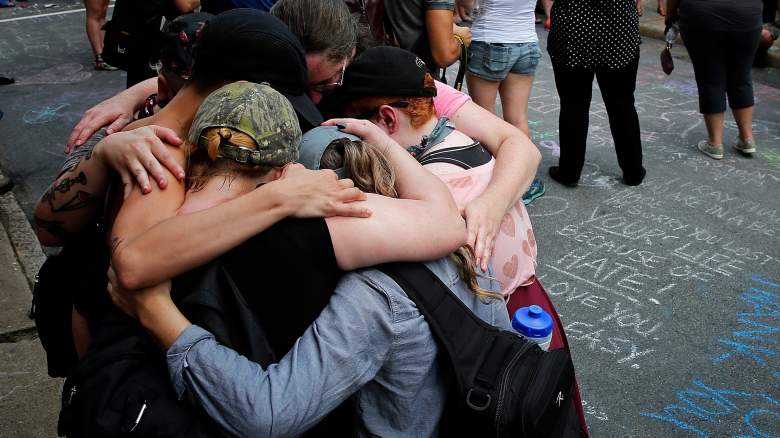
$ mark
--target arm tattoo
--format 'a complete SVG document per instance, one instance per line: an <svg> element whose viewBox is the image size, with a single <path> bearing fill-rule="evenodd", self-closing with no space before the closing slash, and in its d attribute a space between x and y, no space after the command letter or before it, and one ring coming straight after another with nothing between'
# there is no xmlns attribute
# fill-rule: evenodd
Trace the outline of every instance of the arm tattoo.
<svg viewBox="0 0 780 438"><path fill-rule="evenodd" d="M93 202L95 198L90 193L79 190L75 195L56 208L50 200L49 203L52 213L68 212L81 209L87 206Z"/></svg>
<svg viewBox="0 0 780 438"><path fill-rule="evenodd" d="M65 160L60 171L60 175L72 171L80 164L82 160L89 160L91 157L95 146L99 142L107 135L104 128L97 132L83 145L72 151L69 156Z"/></svg>
<svg viewBox="0 0 780 438"><path fill-rule="evenodd" d="M63 227L64 221L48 220L35 216L34 218L37 228L44 230L53 236L64 242L68 242L72 240L76 233L72 233Z"/></svg>
<svg viewBox="0 0 780 438"><path fill-rule="evenodd" d="M87 179L85 174L82 170L75 178L66 178L61 181L57 184L52 187L47 194L54 200L55 192L63 193L67 193L71 189L73 185L77 184L86 185L87 183Z"/></svg>
<svg viewBox="0 0 780 438"><path fill-rule="evenodd" d="M87 185L87 178L85 172L81 172L74 178L65 178L50 188L41 198L48 203L52 213L65 212L77 210L85 207L95 199L90 193L80 190L73 196L60 206L55 206L54 202L58 193L64 194L69 192L75 184Z"/></svg>

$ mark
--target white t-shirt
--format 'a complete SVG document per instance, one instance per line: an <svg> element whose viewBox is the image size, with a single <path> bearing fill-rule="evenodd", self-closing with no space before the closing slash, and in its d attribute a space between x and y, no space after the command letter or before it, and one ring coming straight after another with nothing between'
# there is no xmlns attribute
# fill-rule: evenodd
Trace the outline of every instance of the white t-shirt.
<svg viewBox="0 0 780 438"><path fill-rule="evenodd" d="M538 41L535 29L535 12L536 0L480 0L478 14L471 29L472 33L472 40L477 41L496 43L529 43Z"/></svg>

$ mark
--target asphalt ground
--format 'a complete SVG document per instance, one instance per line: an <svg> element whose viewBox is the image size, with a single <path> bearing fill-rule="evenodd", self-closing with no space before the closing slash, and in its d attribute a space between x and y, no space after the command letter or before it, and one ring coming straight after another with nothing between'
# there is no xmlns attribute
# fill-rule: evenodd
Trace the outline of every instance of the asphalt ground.
<svg viewBox="0 0 780 438"><path fill-rule="evenodd" d="M683 48L675 48L676 71L670 76L663 75L658 64L661 42L644 38L636 95L648 178L641 187L622 186L604 106L595 83L586 167L579 188L564 188L547 177L546 169L555 164L559 153L557 116L559 105L548 56L539 65L529 108L532 136L544 157L539 173L548 192L528 208L539 245L538 274L562 316L572 349L592 436L780 436L780 150L780 75L776 69L754 70L756 104L754 128L759 152L747 158L727 147L725 158L717 162L698 153L694 144L707 136L697 108L697 94L692 69ZM0 165L14 182L13 193L28 217L36 200L59 169L68 132L87 108L124 88L123 72L94 72L85 32L80 2L61 1L49 7L42 1L24 9L0 10L0 75L16 77L16 84L0 87ZM18 367L1 368L0 380L31 366L27 345L15 349L8 344L8 361L18 360ZM729 114L726 123L727 146L736 138L736 126ZM26 408L34 418L37 404L15 403L17 411ZM15 400L13 395L0 386L0 401ZM57 400L56 386L40 387ZM4 410L2 425L15 424ZM547 35L538 29L543 45Z"/></svg>

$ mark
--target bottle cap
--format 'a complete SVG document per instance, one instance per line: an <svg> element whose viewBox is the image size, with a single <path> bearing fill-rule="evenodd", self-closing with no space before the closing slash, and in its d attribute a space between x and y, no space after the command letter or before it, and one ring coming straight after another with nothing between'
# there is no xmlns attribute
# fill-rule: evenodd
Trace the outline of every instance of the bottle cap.
<svg viewBox="0 0 780 438"><path fill-rule="evenodd" d="M553 329L553 324L552 317L541 307L537 305L530 305L532 306L519 308L515 313L512 319L512 325L514 329L525 337L534 338L543 338L549 336Z"/></svg>

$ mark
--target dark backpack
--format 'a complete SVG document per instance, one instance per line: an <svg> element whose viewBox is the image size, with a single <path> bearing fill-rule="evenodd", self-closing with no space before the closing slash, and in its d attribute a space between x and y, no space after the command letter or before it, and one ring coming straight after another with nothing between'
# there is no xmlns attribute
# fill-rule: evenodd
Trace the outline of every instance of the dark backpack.
<svg viewBox="0 0 780 438"><path fill-rule="evenodd" d="M40 341L46 353L48 373L51 377L67 377L78 362L72 331L72 309L74 305L80 313L88 318L110 305L110 300L106 293L107 275L109 256L107 247L103 239L105 235L94 230L80 236L78 244L74 243L65 246L58 254L49 256L40 268L35 280L30 317L34 319Z"/></svg>
<svg viewBox="0 0 780 438"><path fill-rule="evenodd" d="M579 437L581 433L579 419L571 401L574 384L574 370L572 362L564 348L546 352L533 343L512 332L501 330L481 320L435 275L421 263L391 263L377 268L396 281L423 314L440 348L440 357L444 374L450 381L447 387L451 389L440 424L440 435L445 436L461 436L532 437Z"/></svg>
<svg viewBox="0 0 780 438"><path fill-rule="evenodd" d="M104 47L101 55L104 61L116 67L126 71L138 58L147 61L159 51L159 42L162 38L161 26L163 17L171 19L179 15L172 2L165 0L116 0L111 19L104 26Z"/></svg>
<svg viewBox="0 0 780 438"><path fill-rule="evenodd" d="M69 376L64 384L58 434L74 437L113 437L136 436L161 437L197 437L220 436L220 431L198 406L178 401L172 387L164 354L138 323L113 307L91 324L93 336L89 351ZM222 264L217 260L184 275L176 280L172 295L177 305L184 314L215 335L216 340L224 345L242 352L247 358L266 367L275 361L275 357L267 342L265 334Z"/></svg>

